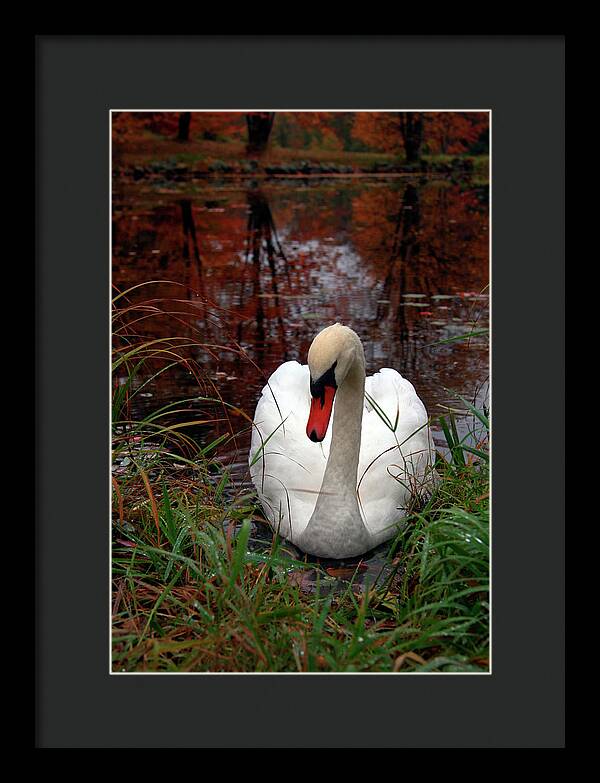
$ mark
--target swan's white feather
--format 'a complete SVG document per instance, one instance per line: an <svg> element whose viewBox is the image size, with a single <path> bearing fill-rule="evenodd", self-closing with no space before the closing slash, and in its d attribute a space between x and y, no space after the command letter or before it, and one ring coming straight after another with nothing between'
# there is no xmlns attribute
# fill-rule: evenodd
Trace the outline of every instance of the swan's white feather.
<svg viewBox="0 0 600 783"><path fill-rule="evenodd" d="M314 443L305 435L310 406L310 376L308 366L290 361L281 365L270 377L256 408L249 460L250 472L269 522L284 537L295 541L305 528L312 514L328 460L335 403L326 437L321 443ZM362 517L376 544L395 534L395 525L404 514L412 493L427 481L432 457L432 446L426 411L412 384L393 369L385 368L366 379L358 475L359 503ZM382 413L388 418L389 425L383 420Z"/></svg>

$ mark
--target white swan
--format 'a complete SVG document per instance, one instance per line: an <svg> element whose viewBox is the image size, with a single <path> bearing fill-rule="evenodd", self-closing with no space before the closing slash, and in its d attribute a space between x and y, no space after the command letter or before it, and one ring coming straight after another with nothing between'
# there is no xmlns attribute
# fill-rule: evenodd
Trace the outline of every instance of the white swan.
<svg viewBox="0 0 600 783"><path fill-rule="evenodd" d="M397 526L415 493L426 490L432 479L433 449L426 410L411 383L394 370L386 368L365 379L364 351L358 335L348 327L337 323L323 329L314 339L308 352L308 366L292 361L285 362L271 376L256 407L249 459L251 475L266 516L272 528L307 553L321 557L344 558L357 556L395 535ZM333 426L328 427L333 409Z"/></svg>

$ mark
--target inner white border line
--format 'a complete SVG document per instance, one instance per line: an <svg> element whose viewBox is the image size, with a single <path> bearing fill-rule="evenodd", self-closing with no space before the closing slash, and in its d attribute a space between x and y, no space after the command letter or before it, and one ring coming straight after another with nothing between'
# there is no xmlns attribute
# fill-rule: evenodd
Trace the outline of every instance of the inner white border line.
<svg viewBox="0 0 600 783"><path fill-rule="evenodd" d="M108 381L109 391L109 444L112 444L112 408L110 404L112 392L112 376L110 359L112 352L111 306L113 293L112 284L112 112L142 113L147 112L173 113L187 111L194 113L244 113L248 112L305 113L372 113L412 112L429 113L436 112L487 113L489 117L489 148L488 171L489 204L488 209L488 280L489 302L489 375L488 392L491 411L492 405L492 298L491 294L492 254L492 109L486 109L322 109L196 109L180 109L109 109L109 321L108 349L109 363ZM489 603L490 607L489 642L489 670L476 672L420 672L416 671L394 672L217 672L208 671L188 672L168 672L112 671L112 664L112 522L110 511L112 504L112 483L109 479L109 520L108 531L109 563L108 588L109 647L108 656L109 676L146 676L150 675L165 676L206 676L225 675L324 676L399 676L491 676L493 652L492 635L493 621L492 598L492 507L490 502L489 515L489 530L490 534L488 558L489 564ZM490 429L490 501L492 496L493 458L491 446L492 434ZM112 446L109 450L108 476L112 477Z"/></svg>

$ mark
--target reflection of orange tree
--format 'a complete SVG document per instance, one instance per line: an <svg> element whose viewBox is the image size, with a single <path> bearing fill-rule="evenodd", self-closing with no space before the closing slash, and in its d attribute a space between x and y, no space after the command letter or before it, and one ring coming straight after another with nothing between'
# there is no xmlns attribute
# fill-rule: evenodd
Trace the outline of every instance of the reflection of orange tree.
<svg viewBox="0 0 600 783"><path fill-rule="evenodd" d="M464 191L458 186L437 183L419 187L408 183L401 194L388 188L367 190L353 200L353 243L368 265L372 265L376 278L383 281L376 320L392 319L400 328L400 341L409 349L415 342L408 339L411 328L418 320L418 309L407 306L406 293L420 293L430 297L434 294L476 289L480 290L487 284L488 260L487 205L478 202L476 191Z"/></svg>
<svg viewBox="0 0 600 783"><path fill-rule="evenodd" d="M407 263L407 285L414 286L425 293L434 293L429 280L443 280L435 287L445 286L450 290L460 290L486 283L488 250L487 220L487 203L479 201L478 191L444 183L433 183L420 186L408 185L400 193L387 188L365 190L353 199L352 241L368 264L373 264L378 279L385 279L391 259L404 258Z"/></svg>
<svg viewBox="0 0 600 783"><path fill-rule="evenodd" d="M204 293L204 287L202 271L202 262L199 250L194 217L192 209L192 203L190 199L181 199L179 202L180 206L183 232L183 238L182 255L186 262L186 266L190 269L190 241L191 239L195 264L194 268L195 272L195 279L193 279L190 270L190 285L201 293Z"/></svg>
<svg viewBox="0 0 600 783"><path fill-rule="evenodd" d="M271 289L275 319L277 323L279 339L285 356L287 352L286 339L279 296L276 258L283 262L284 271L289 282L288 261L280 243L268 201L264 193L255 187L247 191L248 219L245 252L246 263L252 261L252 292L249 299L245 295L246 276L244 271L241 282L240 302L252 302L255 309L254 314L257 333L257 360L260 365L264 358L264 349L266 342L265 319L265 294L263 290L261 273L264 259L270 271ZM238 324L238 341L243 342L243 330L246 322L241 320Z"/></svg>
<svg viewBox="0 0 600 783"><path fill-rule="evenodd" d="M245 201L216 192L202 200L181 199L156 207L151 211L116 214L113 226L114 263L113 279L120 286L132 285L140 279L172 279L184 284L231 311L231 323L239 322L240 333L254 322L266 327L269 322L277 326L277 340L282 333L282 316L281 287L291 285L288 259L277 231L266 193L257 189L249 189ZM289 205L281 210L285 221L291 220L294 209ZM271 341L275 335L269 333L265 336Z"/></svg>
<svg viewBox="0 0 600 783"><path fill-rule="evenodd" d="M457 285L461 290L487 284L487 263L489 254L488 237L488 213L487 198L482 203L478 198L485 193L474 189L464 190L458 185L447 187L441 185L426 189L423 194L424 214L424 239L428 255L441 265L448 279L448 285Z"/></svg>
<svg viewBox="0 0 600 783"><path fill-rule="evenodd" d="M376 316L378 322L392 318L398 326L399 341L404 351L410 351L409 328L406 310L402 305L402 294L407 291L409 269L414 273L418 267L420 231L420 216L419 193L414 185L408 183L399 202L398 193L388 189L367 191L354 200L354 221L357 230L353 237L353 242L367 263L372 263L375 268L376 278L383 281ZM406 353L403 357L405 365L409 366L410 358Z"/></svg>
<svg viewBox="0 0 600 783"><path fill-rule="evenodd" d="M121 286L143 280L169 277L192 288L201 288L200 276L209 268L218 277L227 277L225 267L232 263L232 248L243 248L246 220L245 205L225 206L218 200L177 199L148 209L141 207L132 212L126 211L121 214L117 207L113 220L113 246L114 250L113 275Z"/></svg>
<svg viewBox="0 0 600 783"><path fill-rule="evenodd" d="M290 285L288 260L277 232L266 194L258 190L249 190L244 204L216 193L212 200L177 199L149 210L140 209L133 212L116 210L113 222L113 281L122 289L143 280L173 280L232 311L231 322L240 322L240 331L255 321L262 328L270 321L276 328L276 334L267 333L268 340L283 339L283 306L280 300L281 284ZM181 294L180 290L173 291L166 282L160 291L166 296ZM294 211L289 208L284 211L288 218Z"/></svg>
<svg viewBox="0 0 600 783"><path fill-rule="evenodd" d="M207 292L206 269L224 269L216 263L216 256L230 255L230 247L220 247L217 251L209 244L211 236L225 234L243 237L244 214L233 211L214 213L204 204L194 204L191 199L182 198L154 208L121 213L117 209L113 218L113 282L119 290L125 290L141 281L163 281L153 284L152 290L156 303L161 303L162 314L138 320L138 329L149 338L167 338L173 325L164 314L169 313L179 324L183 336L193 325L193 330L201 329L205 342L209 342L222 332L222 323L216 323L225 316L231 321L231 314L222 309L218 320L212 316L213 308L208 304L207 297L213 299L218 286L212 284ZM143 286L132 291L130 298L134 303L147 294L147 288ZM224 363L230 358L225 354ZM149 316L154 311L148 309Z"/></svg>
<svg viewBox="0 0 600 783"><path fill-rule="evenodd" d="M299 199L296 203L296 209L290 212L290 219L286 223L292 235L302 244L312 240L326 240L332 237L339 237L348 231L352 220L352 196L347 188L329 187L313 188L308 192L306 201L301 201L301 193ZM285 211L281 210L282 223L286 215Z"/></svg>

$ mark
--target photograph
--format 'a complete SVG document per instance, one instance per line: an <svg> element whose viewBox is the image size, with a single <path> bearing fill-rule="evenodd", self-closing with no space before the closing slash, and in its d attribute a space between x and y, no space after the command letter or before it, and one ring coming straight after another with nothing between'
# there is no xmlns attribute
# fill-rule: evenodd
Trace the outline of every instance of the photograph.
<svg viewBox="0 0 600 783"><path fill-rule="evenodd" d="M441 674L492 674L491 390L491 156L493 113L490 109L444 109L433 107L390 110L113 108L107 114L110 154L107 164L110 304L110 459L105 476L111 511L105 527L110 546L110 644L106 666L111 675L158 674Z"/></svg>

